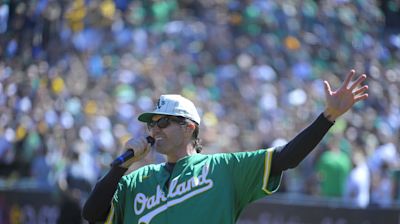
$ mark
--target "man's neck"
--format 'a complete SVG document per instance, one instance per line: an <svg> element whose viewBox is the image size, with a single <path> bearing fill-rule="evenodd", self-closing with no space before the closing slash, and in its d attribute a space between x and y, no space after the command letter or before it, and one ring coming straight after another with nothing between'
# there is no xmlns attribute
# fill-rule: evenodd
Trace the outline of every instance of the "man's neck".
<svg viewBox="0 0 400 224"><path fill-rule="evenodd" d="M172 173L172 171L174 167L176 164L177 163L172 163L169 162L165 163L165 169L170 173Z"/></svg>
<svg viewBox="0 0 400 224"><path fill-rule="evenodd" d="M190 147L185 150L186 151L181 151L182 153L171 155L167 155L167 162L170 163L175 163L181 159L185 157L190 156L198 153L196 151L193 147Z"/></svg>

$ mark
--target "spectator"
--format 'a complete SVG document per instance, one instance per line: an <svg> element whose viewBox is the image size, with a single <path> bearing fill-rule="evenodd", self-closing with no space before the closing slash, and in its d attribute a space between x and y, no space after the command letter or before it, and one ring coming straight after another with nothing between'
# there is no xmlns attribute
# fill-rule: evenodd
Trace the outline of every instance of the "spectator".
<svg viewBox="0 0 400 224"><path fill-rule="evenodd" d="M334 138L333 140L331 139L326 147L329 148L324 152L323 152L316 165L316 170L319 180L320 189L320 193L322 196L333 197L342 197L344 194L346 179L347 179L351 169L351 162L348 154L345 153L336 142L340 142L340 139Z"/></svg>
<svg viewBox="0 0 400 224"><path fill-rule="evenodd" d="M352 157L352 161L353 167L346 181L344 193L344 198L349 201L354 203L354 205L361 208L365 208L369 205L370 195L370 186L371 184L369 168L368 168L365 157L360 149L353 151Z"/></svg>

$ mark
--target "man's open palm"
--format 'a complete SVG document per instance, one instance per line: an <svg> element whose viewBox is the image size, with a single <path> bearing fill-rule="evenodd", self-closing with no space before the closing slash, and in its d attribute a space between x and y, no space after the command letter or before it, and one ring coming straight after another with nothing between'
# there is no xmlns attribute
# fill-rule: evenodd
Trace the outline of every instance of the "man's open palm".
<svg viewBox="0 0 400 224"><path fill-rule="evenodd" d="M347 76L345 80L339 89L332 91L330 84L326 81L324 81L325 92L326 104L326 109L334 120L335 119L347 111L357 102L366 99L369 94L365 93L368 88L367 84L360 87L360 85L367 77L365 74L360 75L353 83L352 81L355 75L355 70L351 70Z"/></svg>

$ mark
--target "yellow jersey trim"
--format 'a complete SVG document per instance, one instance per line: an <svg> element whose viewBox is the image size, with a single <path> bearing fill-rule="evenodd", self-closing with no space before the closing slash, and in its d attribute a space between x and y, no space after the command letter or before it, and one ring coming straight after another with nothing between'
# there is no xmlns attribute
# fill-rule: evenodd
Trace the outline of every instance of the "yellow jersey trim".
<svg viewBox="0 0 400 224"><path fill-rule="evenodd" d="M264 169L263 184L262 189L265 193L270 194L274 193L273 191L269 191L268 188L268 183L270 175L270 171L271 167L272 157L274 150L273 148L268 148L270 149L266 149L265 160L264 165Z"/></svg>
<svg viewBox="0 0 400 224"><path fill-rule="evenodd" d="M113 203L111 203L111 207L107 218L105 222L105 224L111 224L113 223L114 209Z"/></svg>

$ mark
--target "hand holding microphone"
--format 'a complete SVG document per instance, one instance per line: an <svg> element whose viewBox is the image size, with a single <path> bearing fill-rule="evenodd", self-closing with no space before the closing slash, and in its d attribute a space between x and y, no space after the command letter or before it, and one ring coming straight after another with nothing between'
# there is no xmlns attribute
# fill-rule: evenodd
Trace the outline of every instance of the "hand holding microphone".
<svg viewBox="0 0 400 224"><path fill-rule="evenodd" d="M125 145L125 149L126 147L127 151L113 161L111 164L112 167L117 166L125 168L129 168L130 165L135 162L140 160L146 156L150 150L155 141L151 136L144 137L146 138L132 139L128 140L126 144Z"/></svg>

